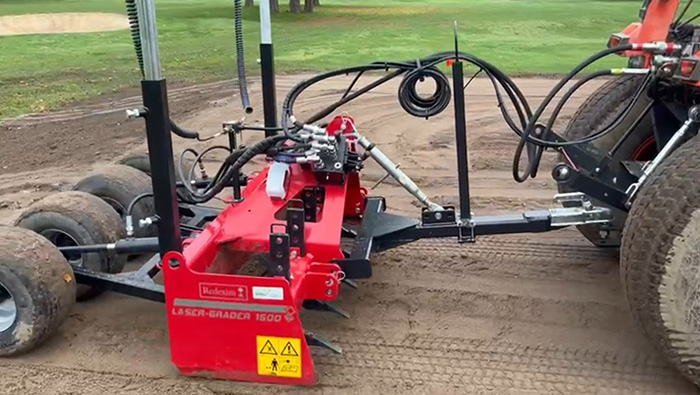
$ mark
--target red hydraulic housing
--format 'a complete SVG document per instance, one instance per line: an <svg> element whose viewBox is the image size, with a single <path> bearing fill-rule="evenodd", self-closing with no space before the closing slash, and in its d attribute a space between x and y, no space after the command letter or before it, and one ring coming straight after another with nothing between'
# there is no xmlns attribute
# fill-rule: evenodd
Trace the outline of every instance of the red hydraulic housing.
<svg viewBox="0 0 700 395"><path fill-rule="evenodd" d="M340 245L343 222L349 217L361 218L367 193L360 185L358 171L348 171L340 177L329 177L319 173L306 164L291 164L289 168L284 197L269 197L266 188L271 165L250 180L243 192L242 201L231 204L197 236L186 241L182 253L170 253L162 259L165 283L172 362L184 374L247 381L303 385L313 384L317 379L307 340L299 315L304 300L330 301L336 299L343 274L336 261L345 258ZM340 125L335 120L327 130Z"/></svg>

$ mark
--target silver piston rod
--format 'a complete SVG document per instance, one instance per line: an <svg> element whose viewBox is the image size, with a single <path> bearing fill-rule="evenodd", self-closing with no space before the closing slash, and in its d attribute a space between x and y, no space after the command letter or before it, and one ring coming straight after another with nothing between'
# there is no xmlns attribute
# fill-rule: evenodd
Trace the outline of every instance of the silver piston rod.
<svg viewBox="0 0 700 395"><path fill-rule="evenodd" d="M628 198L625 204L629 208L638 191L648 178L679 144L689 131L700 123L700 106L693 106L688 111L688 119L684 122L680 128L670 139L664 146L654 159L643 167L643 173L636 183L632 184L626 192Z"/></svg>
<svg viewBox="0 0 700 395"><path fill-rule="evenodd" d="M412 195L428 208L431 211L441 211L445 209L443 207L431 201L428 197L401 169L378 148L365 137L356 133L353 134L357 137L358 144L363 147L368 154L393 178L401 185Z"/></svg>

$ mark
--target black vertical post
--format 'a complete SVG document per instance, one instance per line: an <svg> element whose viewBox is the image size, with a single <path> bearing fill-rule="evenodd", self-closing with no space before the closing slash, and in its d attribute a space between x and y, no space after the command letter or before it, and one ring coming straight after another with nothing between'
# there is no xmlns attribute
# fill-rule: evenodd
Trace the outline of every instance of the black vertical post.
<svg viewBox="0 0 700 395"><path fill-rule="evenodd" d="M270 0L260 0L260 16L261 36L260 55L263 103L264 119L265 127L270 128L277 128L277 109L275 79L274 59L271 28L271 19ZM272 136L277 133L273 130L269 129L264 132L266 137Z"/></svg>
<svg viewBox="0 0 700 395"><path fill-rule="evenodd" d="M140 23L140 36L143 47L144 67L144 78L142 82L142 90L143 104L146 110L144 114L145 120L154 199L158 230L159 248L161 256L171 251L182 252L179 216L179 209L177 200L173 153L166 83L161 74L155 13L155 0L137 0L136 6Z"/></svg>
<svg viewBox="0 0 700 395"><path fill-rule="evenodd" d="M452 65L454 100L455 122L456 144L458 168L460 214L461 220L468 220L471 218L469 189L467 136L466 123L466 112L464 94L464 85L463 62L456 60Z"/></svg>
<svg viewBox="0 0 700 395"><path fill-rule="evenodd" d="M148 112L145 114L147 139L156 214L158 218L158 233L161 256L170 251L181 251L181 235L176 190L172 142L170 130L166 82L162 80L142 80L143 103Z"/></svg>
<svg viewBox="0 0 700 395"><path fill-rule="evenodd" d="M276 94L275 77L274 58L273 45L270 43L262 43L260 46L261 62L262 91L263 97L264 125L268 128L273 128L277 127L277 109ZM273 130L265 130L265 137L273 136L277 133Z"/></svg>
<svg viewBox="0 0 700 395"><path fill-rule="evenodd" d="M240 171L234 172L232 180L231 180L233 192L233 202L239 202L243 199L241 199L240 176ZM238 149L237 135L237 131L234 129L228 133L230 151L233 152Z"/></svg>

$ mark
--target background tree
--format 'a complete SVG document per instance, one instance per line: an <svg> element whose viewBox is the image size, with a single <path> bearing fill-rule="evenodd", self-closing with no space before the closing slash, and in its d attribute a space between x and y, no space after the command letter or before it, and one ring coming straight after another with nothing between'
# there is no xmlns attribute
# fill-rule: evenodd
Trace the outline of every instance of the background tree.
<svg viewBox="0 0 700 395"><path fill-rule="evenodd" d="M290 0L289 7L289 11L292 13L301 13L301 0Z"/></svg>
<svg viewBox="0 0 700 395"><path fill-rule="evenodd" d="M308 13L312 13L314 11L314 7L315 5L317 0L305 0L304 5L304 12Z"/></svg>
<svg viewBox="0 0 700 395"><path fill-rule="evenodd" d="M245 6L254 6L254 0L245 0Z"/></svg>

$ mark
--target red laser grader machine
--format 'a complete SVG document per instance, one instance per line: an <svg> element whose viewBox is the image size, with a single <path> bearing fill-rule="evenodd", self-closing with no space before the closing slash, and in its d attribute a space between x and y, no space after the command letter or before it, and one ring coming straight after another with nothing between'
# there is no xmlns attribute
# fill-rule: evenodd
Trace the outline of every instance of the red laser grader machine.
<svg viewBox="0 0 700 395"><path fill-rule="evenodd" d="M127 0L133 39L143 75L143 107L129 110L129 117L145 119L149 160L87 177L71 191L54 194L30 206L12 227L0 228L0 356L11 356L31 351L49 337L66 317L73 303L108 290L166 303L172 362L183 374L256 382L308 385L317 381L310 346L343 351L303 329L301 309L336 311L328 302L336 299L342 287L372 275L371 254L425 238L451 238L458 242L474 242L479 235L550 231L574 225L597 246L620 248L622 282L634 317L650 340L688 379L700 384L700 163L700 141L696 136L700 122L700 28L692 23L700 14L686 18L692 0L682 8L678 0L645 0L640 21L611 36L606 48L587 59L562 79L536 108L531 106L513 81L493 65L473 55L459 51L456 37L454 50L407 62L384 61L337 70L302 81L287 94L278 120L275 93L269 3L261 1L261 60L265 126L225 123L220 135L228 136L227 156L214 176L197 176L204 150L187 169L186 160L174 161L171 133L201 141L208 139L179 126L169 118L166 83L161 75L153 0ZM470 209L463 64L474 64L492 82L505 123L520 139L513 165L514 179L520 183L536 175L544 150L557 150L562 161L551 172L560 187L559 208L494 216L475 216ZM352 117L337 112L340 107L393 78L401 78L397 99L404 110L417 117L429 118L454 105L459 207L444 207L435 202L358 129ZM376 161L424 207L414 219L386 213L388 202L362 188L360 173L366 161ZM339 99L308 119L298 119L294 112L295 100L309 87L330 77L351 74L358 76ZM582 105L564 132L552 128L566 101L587 81L614 75ZM241 3L236 1L239 78L244 109L250 113L242 59ZM629 67L577 75L609 54L627 57ZM127 257L147 253L154 255L136 271L122 272ZM242 130L257 130L262 137L254 144L243 148L238 141ZM264 170L247 176L245 165L258 156L268 163ZM418 94L418 81L432 79L437 89L429 96ZM222 210L206 204L229 190L232 195ZM362 87L355 87L362 74L378 77ZM440 69L446 62L452 70L451 81ZM541 119L551 105L549 120Z"/></svg>

